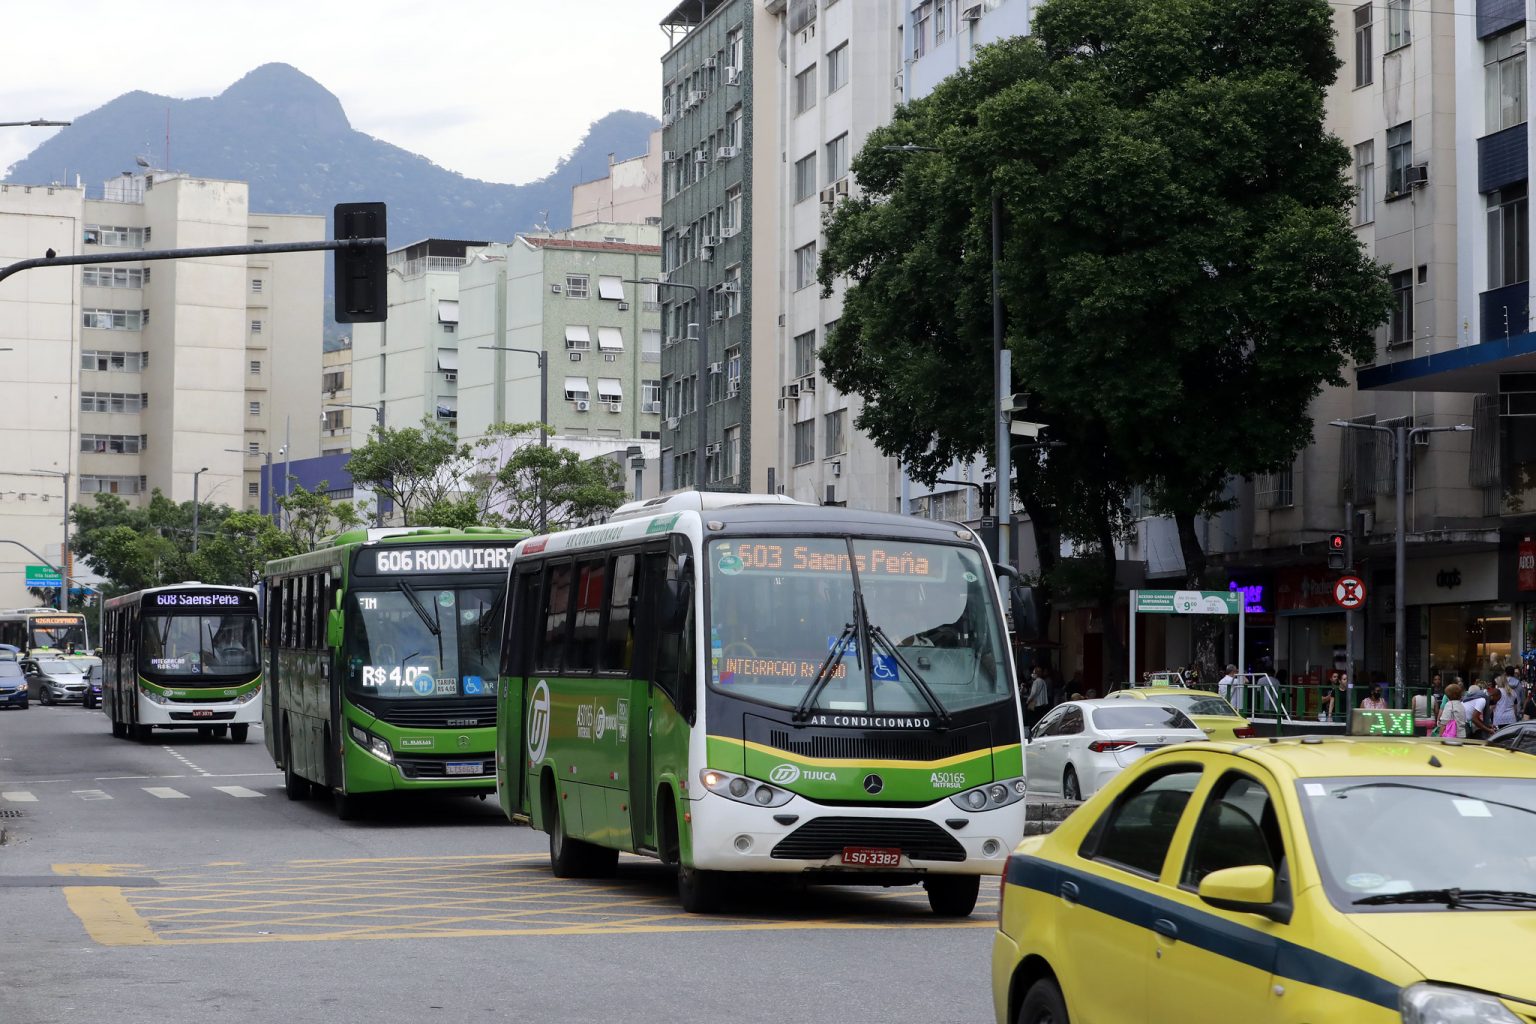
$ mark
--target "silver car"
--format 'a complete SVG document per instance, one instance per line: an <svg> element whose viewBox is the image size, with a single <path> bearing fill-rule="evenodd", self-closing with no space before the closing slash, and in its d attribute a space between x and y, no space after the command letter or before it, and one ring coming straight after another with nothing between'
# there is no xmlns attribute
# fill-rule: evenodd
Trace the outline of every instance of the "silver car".
<svg viewBox="0 0 1536 1024"><path fill-rule="evenodd" d="M26 672L29 690L42 704L71 703L84 703L88 685L78 662L54 657L39 657L25 662L23 666Z"/></svg>

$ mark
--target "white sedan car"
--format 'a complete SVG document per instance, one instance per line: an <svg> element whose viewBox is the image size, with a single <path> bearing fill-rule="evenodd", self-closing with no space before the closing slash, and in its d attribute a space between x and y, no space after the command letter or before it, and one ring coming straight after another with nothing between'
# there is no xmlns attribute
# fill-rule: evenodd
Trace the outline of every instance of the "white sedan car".
<svg viewBox="0 0 1536 1024"><path fill-rule="evenodd" d="M1169 745L1206 739L1205 734L1182 710L1156 702L1097 699L1066 702L1053 709L1033 727L1025 752L1025 774L1029 792L1075 800L1086 799L1142 754Z"/></svg>

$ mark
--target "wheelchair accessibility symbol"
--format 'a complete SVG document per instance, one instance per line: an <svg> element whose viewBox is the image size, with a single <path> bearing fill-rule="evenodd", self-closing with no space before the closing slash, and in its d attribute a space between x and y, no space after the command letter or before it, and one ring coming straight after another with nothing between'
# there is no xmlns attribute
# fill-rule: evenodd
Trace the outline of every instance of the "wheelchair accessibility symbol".
<svg viewBox="0 0 1536 1024"><path fill-rule="evenodd" d="M898 665L894 657L887 655L875 654L872 661L872 678L877 681L899 681Z"/></svg>

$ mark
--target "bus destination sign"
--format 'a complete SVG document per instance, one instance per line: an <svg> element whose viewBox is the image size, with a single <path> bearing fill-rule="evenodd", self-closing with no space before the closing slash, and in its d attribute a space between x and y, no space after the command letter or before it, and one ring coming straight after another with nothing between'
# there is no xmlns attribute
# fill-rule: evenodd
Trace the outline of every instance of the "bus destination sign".
<svg viewBox="0 0 1536 1024"><path fill-rule="evenodd" d="M426 547L383 547L366 552L359 560L359 574L394 575L408 575L497 571L506 571L512 563L513 545L493 546L442 545Z"/></svg>
<svg viewBox="0 0 1536 1024"><path fill-rule="evenodd" d="M253 592L233 591L221 592L172 591L160 591L147 596L147 605L152 608L181 609L210 609L255 610L257 606L257 595Z"/></svg>

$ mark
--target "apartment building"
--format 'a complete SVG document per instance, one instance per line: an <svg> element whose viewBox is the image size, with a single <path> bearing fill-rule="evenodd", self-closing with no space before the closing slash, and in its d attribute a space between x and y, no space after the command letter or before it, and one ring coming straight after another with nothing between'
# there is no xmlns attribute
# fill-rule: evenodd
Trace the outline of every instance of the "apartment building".
<svg viewBox="0 0 1536 1024"><path fill-rule="evenodd" d="M754 68L775 63L778 38L770 29L778 4L760 7L749 0L684 0L661 21L670 43L663 59L663 115L662 300L662 489L775 490L776 486L777 310L772 303L754 304L753 292L774 291L772 279L764 286L753 267L776 267L778 258L773 218L754 215L758 195L773 197L780 172L775 134L777 97L771 83L755 76Z"/></svg>
<svg viewBox="0 0 1536 1024"><path fill-rule="evenodd" d="M660 273L660 229L655 225L597 223L559 233L519 235L513 242L492 244L473 250L459 275L458 434L465 442L479 440L494 423L538 422L543 408L554 435L565 441L592 440L611 448L621 442L644 441L657 448L661 434L661 308L656 281Z"/></svg>
<svg viewBox="0 0 1536 1024"><path fill-rule="evenodd" d="M648 136L646 153L633 158L614 160L611 155L607 173L601 178L578 184L572 190L571 226L578 227L599 223L660 225L662 181L662 132L659 128Z"/></svg>
<svg viewBox="0 0 1536 1024"><path fill-rule="evenodd" d="M0 534L56 561L63 541L65 483L72 502L108 492L137 503L156 488L178 502L192 499L195 473L201 500L255 508L259 497L258 459L279 433L300 456L318 452L319 396L310 388L272 388L273 380L318 378L323 271L321 252L107 264L26 271L0 284L0 378L0 434L12 456L0 472ZM109 182L102 188L0 185L0 259L7 263L52 251L64 255L324 238L324 218L251 213L247 185L148 169ZM10 545L0 553L0 603L24 603L20 566L37 560Z"/></svg>
<svg viewBox="0 0 1536 1024"><path fill-rule="evenodd" d="M352 347L350 338L344 338L340 348L322 352L320 386L322 409L322 423L320 435L321 455L348 454L352 449L351 431L353 414L352 380Z"/></svg>

